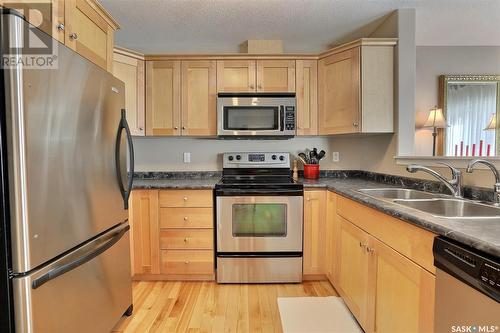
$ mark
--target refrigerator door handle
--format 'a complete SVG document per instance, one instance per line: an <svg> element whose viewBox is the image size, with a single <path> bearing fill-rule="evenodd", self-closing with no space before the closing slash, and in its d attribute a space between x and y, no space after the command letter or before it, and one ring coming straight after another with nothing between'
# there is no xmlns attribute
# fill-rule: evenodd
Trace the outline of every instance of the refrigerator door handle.
<svg viewBox="0 0 500 333"><path fill-rule="evenodd" d="M119 241L130 228L131 226L127 225L115 233L103 243L98 246L92 251L84 255L73 261L54 268L32 281L32 289L36 289L48 282L88 262L101 254L110 248Z"/></svg>
<svg viewBox="0 0 500 333"><path fill-rule="evenodd" d="M124 201L124 209L128 209L128 202L132 188L133 183L134 167L134 152L132 138L130 130L128 124L126 120L126 110L122 108L121 113L121 117L117 133L115 151L115 158L117 177L120 190L122 197ZM120 161L121 137L123 130L125 130L127 138L127 142L129 147L129 169L130 175L128 179L127 189L125 189L122 180Z"/></svg>

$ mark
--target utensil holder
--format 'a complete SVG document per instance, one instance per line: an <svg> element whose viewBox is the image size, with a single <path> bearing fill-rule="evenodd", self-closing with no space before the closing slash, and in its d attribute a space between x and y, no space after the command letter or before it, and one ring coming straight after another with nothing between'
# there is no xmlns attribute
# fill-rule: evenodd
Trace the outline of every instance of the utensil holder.
<svg viewBox="0 0 500 333"><path fill-rule="evenodd" d="M319 177L319 164L304 164L304 178L309 179L318 179Z"/></svg>

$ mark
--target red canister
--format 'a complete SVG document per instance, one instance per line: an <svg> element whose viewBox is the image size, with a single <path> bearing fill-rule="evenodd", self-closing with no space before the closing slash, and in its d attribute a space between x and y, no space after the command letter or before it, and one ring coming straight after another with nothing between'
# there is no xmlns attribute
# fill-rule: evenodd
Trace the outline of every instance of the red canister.
<svg viewBox="0 0 500 333"><path fill-rule="evenodd" d="M319 164L304 164L304 178L309 179L318 179L319 177Z"/></svg>

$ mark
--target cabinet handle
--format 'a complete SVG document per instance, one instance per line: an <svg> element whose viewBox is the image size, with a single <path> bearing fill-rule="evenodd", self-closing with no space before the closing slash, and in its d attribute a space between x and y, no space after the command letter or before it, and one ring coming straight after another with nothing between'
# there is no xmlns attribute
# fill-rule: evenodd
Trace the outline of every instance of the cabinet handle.
<svg viewBox="0 0 500 333"><path fill-rule="evenodd" d="M78 37L77 33L71 33L69 36L69 38L73 40L77 40L78 38Z"/></svg>
<svg viewBox="0 0 500 333"><path fill-rule="evenodd" d="M62 23L60 23L56 25L57 30L62 31L64 31L65 27L66 26Z"/></svg>

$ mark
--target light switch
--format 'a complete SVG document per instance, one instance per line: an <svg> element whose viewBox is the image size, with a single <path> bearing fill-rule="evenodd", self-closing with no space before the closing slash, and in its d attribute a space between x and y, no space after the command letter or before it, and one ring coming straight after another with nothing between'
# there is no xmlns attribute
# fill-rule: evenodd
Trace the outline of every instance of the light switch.
<svg viewBox="0 0 500 333"><path fill-rule="evenodd" d="M189 152L184 152L183 159L184 159L184 163L190 163L191 161L191 153Z"/></svg>

